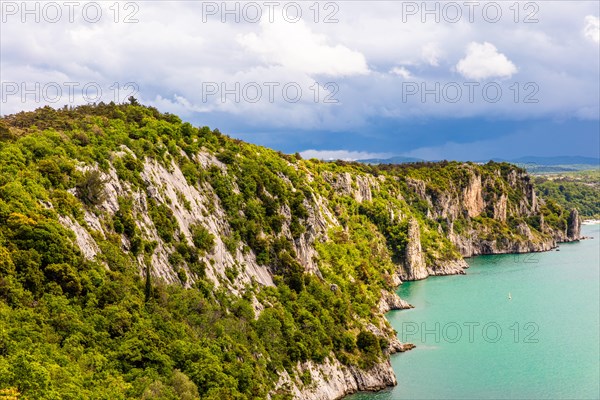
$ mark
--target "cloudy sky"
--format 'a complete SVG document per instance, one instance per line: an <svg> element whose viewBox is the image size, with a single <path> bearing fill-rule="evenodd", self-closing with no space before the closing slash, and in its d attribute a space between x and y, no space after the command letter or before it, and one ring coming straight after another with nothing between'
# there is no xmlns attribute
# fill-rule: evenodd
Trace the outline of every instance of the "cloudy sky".
<svg viewBox="0 0 600 400"><path fill-rule="evenodd" d="M480 159L503 157L569 155L600 156L599 1L396 2L374 1L235 2L187 1L27 2L2 0L1 5L0 44L1 115L49 104L56 107L94 101L124 101L131 93L143 103L176 114L196 125L207 125L244 140L291 152L327 158L364 158L400 155L431 159Z"/></svg>

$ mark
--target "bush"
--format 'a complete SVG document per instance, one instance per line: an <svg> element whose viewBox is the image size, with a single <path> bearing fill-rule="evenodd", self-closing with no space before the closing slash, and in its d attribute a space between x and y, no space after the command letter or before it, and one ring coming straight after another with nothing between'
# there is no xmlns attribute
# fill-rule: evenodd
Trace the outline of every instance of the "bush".
<svg viewBox="0 0 600 400"><path fill-rule="evenodd" d="M4 275L5 276L14 274L15 270L15 267L13 263L12 258L9 251L4 247L0 246L0 276Z"/></svg>
<svg viewBox="0 0 600 400"><path fill-rule="evenodd" d="M376 335L371 332L362 330L358 335L356 343L358 348L362 351L368 353L373 353L373 352L377 353L377 349L379 349L379 341Z"/></svg>
<svg viewBox="0 0 600 400"><path fill-rule="evenodd" d="M103 180L100 172L96 170L87 170L76 184L76 193L78 198L88 206L98 206L104 202L106 198L106 194L104 190L105 181Z"/></svg>
<svg viewBox="0 0 600 400"><path fill-rule="evenodd" d="M178 225L171 209L163 204L157 205L153 200L149 200L149 214L154 224L158 234L161 239L170 244L174 239L175 234L178 228Z"/></svg>
<svg viewBox="0 0 600 400"><path fill-rule="evenodd" d="M76 271L72 266L62 263L64 264L51 264L46 267L45 270L47 277L55 282L62 288L63 292L72 295L76 295L80 293L82 289L82 287L79 276Z"/></svg>
<svg viewBox="0 0 600 400"><path fill-rule="evenodd" d="M215 244L215 240L214 235L209 232L204 226L200 225L195 225L190 228L192 235L192 240L196 248L204 252L211 253L214 249Z"/></svg>

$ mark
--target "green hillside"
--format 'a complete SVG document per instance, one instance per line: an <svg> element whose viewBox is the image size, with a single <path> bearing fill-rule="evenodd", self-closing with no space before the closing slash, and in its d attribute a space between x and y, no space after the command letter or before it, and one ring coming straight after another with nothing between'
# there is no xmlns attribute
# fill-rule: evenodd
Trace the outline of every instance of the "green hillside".
<svg viewBox="0 0 600 400"><path fill-rule="evenodd" d="M26 399L237 399L292 398L291 385L303 389L317 384L301 364L308 362L319 365L328 360L366 372L387 360L395 337L379 307L382 290L393 291L401 274L411 274L419 263L431 274L458 273L447 265L463 260L457 243L473 237L477 252L524 251L565 239L570 214L559 206L536 204L526 172L508 164L434 163L388 166L306 160L235 140L207 127L195 127L172 115L133 103L129 105L104 104L57 110L48 107L0 118L0 387L18 391ZM285 370L291 379L286 383L280 379ZM411 236L411 223L421 235ZM418 241L423 254L412 251ZM462 200L473 198L472 206Z"/></svg>
<svg viewBox="0 0 600 400"><path fill-rule="evenodd" d="M600 219L600 170L596 169L575 172L554 174L548 174L536 176L534 181L537 193L546 198L551 199L564 207L576 207L580 212L583 217L590 218Z"/></svg>

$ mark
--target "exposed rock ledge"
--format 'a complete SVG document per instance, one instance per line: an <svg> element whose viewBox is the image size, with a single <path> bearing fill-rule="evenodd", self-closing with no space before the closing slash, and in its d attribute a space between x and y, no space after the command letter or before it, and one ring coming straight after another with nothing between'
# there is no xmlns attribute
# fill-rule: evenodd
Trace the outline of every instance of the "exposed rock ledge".
<svg viewBox="0 0 600 400"><path fill-rule="evenodd" d="M384 314L392 310L398 310L414 308L411 304L402 299L395 293L390 292L382 289L381 298L378 307L381 313Z"/></svg>
<svg viewBox="0 0 600 400"><path fill-rule="evenodd" d="M454 260L448 260L440 262L432 268L427 268L429 276L442 275L448 275L465 274L465 269L469 268L468 263L463 259L456 259Z"/></svg>
<svg viewBox="0 0 600 400"><path fill-rule="evenodd" d="M376 391L398 384L395 375L389 360L375 365L370 370L362 370L356 367L343 365L333 357L333 360L329 359L323 364L316 364L312 362L307 362L300 365L298 369L301 374L308 372L311 377L311 383L301 391L286 373L282 375L278 386L291 388L294 399L311 400L336 400L359 391Z"/></svg>

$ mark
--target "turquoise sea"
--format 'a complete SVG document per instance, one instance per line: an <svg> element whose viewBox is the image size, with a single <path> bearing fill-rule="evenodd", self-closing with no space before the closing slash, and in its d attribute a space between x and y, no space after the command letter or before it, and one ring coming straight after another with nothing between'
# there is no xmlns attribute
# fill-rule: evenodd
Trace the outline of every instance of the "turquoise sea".
<svg viewBox="0 0 600 400"><path fill-rule="evenodd" d="M398 333L400 340L414 343L417 347L412 351L392 356L392 363L398 379L398 387L382 392L360 394L348 397L353 400L444 399L600 399L600 322L600 274L600 225L586 225L581 233L594 239L560 245L559 251L521 255L480 256L469 260L470 268L465 276L432 277L422 281L405 283L397 290L400 296L414 305L416 309L390 312L387 317Z"/></svg>

